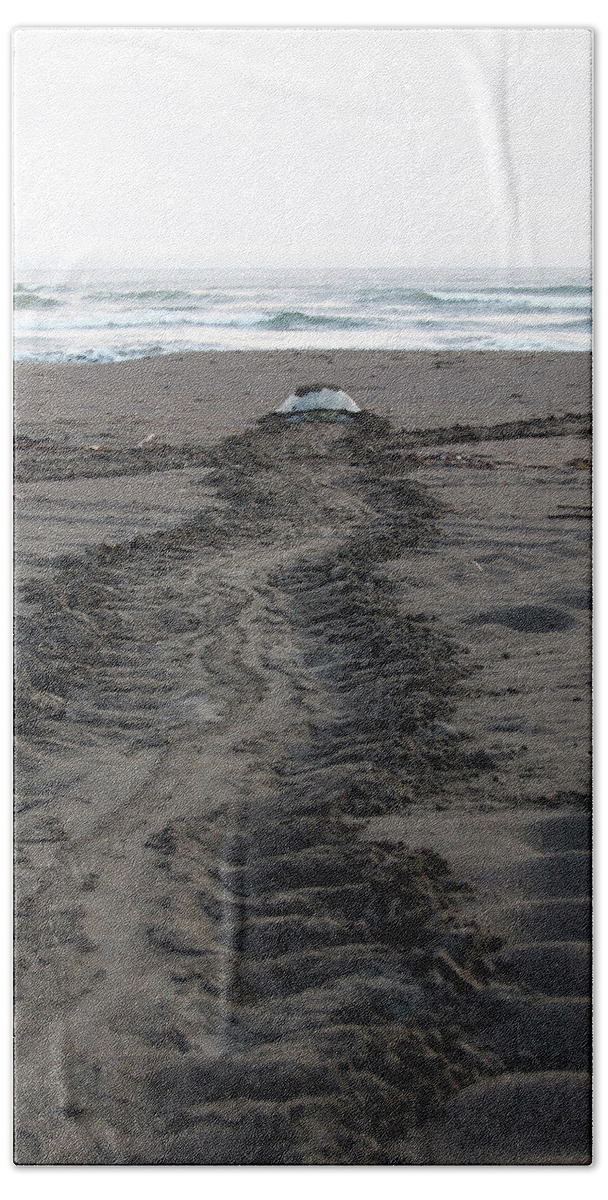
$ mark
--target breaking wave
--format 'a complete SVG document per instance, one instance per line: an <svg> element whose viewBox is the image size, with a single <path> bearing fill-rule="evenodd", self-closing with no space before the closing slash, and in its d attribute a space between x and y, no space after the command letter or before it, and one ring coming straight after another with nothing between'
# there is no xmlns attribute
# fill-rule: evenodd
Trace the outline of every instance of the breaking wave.
<svg viewBox="0 0 608 1200"><path fill-rule="evenodd" d="M22 278L15 288L15 359L55 361L110 361L197 350L340 349L441 350L451 348L489 350L589 350L590 344L591 291L586 285L570 283L506 286L471 281L414 283L386 276L264 276L179 271L154 277L134 273L130 276L48 279L41 275Z"/></svg>
<svg viewBox="0 0 608 1200"><path fill-rule="evenodd" d="M15 309L28 309L37 308L42 309L58 307L60 303L57 299L40 295L38 292L17 285L14 290L13 303Z"/></svg>
<svg viewBox="0 0 608 1200"><path fill-rule="evenodd" d="M312 315L296 310L294 311L283 311L257 322L259 328L289 331L290 330L302 330L312 328L347 329L370 327L370 321L347 317L335 317L319 315Z"/></svg>

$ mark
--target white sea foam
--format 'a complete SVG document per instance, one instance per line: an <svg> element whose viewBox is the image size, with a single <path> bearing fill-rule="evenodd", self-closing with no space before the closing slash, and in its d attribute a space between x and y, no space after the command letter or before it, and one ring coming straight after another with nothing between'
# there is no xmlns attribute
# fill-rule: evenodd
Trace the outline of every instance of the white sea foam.
<svg viewBox="0 0 608 1200"><path fill-rule="evenodd" d="M377 275L262 276L178 272L154 276L60 278L34 274L20 278L15 290L15 358L20 359L110 361L192 350L277 349L358 349L587 350L590 346L590 290L582 285L569 283L496 286L461 280L448 284Z"/></svg>

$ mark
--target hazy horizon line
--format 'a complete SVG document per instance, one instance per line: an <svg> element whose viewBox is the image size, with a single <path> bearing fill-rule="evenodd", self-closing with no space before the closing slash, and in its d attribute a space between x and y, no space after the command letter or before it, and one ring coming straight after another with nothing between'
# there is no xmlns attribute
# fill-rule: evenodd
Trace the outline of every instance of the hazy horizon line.
<svg viewBox="0 0 608 1200"><path fill-rule="evenodd" d="M357 276L373 274L382 275L397 275L414 279L423 277L447 280L454 279L509 281L516 284L550 279L590 286L593 276L593 270L565 266L517 268L468 266L394 265L294 264L267 265L263 263L246 265L199 263L195 262L151 263L142 262L128 264L109 261L76 266L39 261L13 263L13 278L16 283L20 274L42 273L60 275L81 276L110 272L114 274L147 273L165 274L176 271L238 275L344 275Z"/></svg>

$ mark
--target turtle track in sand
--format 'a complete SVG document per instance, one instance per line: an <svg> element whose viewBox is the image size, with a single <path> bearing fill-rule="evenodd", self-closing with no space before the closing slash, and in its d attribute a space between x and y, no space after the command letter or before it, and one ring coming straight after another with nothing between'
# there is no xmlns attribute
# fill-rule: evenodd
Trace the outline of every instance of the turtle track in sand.
<svg viewBox="0 0 608 1200"><path fill-rule="evenodd" d="M423 614L400 615L381 566L399 554L425 552L432 539L433 504L406 478L389 424L364 413L346 426L287 425L275 417L224 443L207 459L222 507L181 527L65 562L52 580L24 587L18 697L19 758L18 833L18 1161L83 1163L379 1163L395 1161L395 1142L437 1114L450 1095L506 1069L482 1032L498 1002L491 986L499 940L460 927L461 886L438 854L359 838L364 819L409 802L413 789L437 791L488 766L445 720L467 673L457 647Z"/></svg>
<svg viewBox="0 0 608 1200"><path fill-rule="evenodd" d="M584 1165L590 1163L591 1137L591 1011L590 819L588 813L566 810L559 812L538 811L520 817L511 835L511 856L489 851L475 870L476 895L471 902L471 910L477 909L478 927L490 927L504 939L501 949L492 956L502 982L516 980L518 985L498 1008L491 1040L506 1069L495 1079L479 1081L448 1100L444 1116L422 1124L408 1143L394 1148L396 1160L421 1164L491 1164ZM494 838L512 822L512 815L500 814L495 817Z"/></svg>
<svg viewBox="0 0 608 1200"><path fill-rule="evenodd" d="M18 435L15 440L15 472L17 481L74 479L142 474L193 466L207 466L211 460L217 462L217 453L205 445L177 445L153 442L147 445L114 447L60 444L49 438L33 438L27 435ZM455 424L451 426L392 432L391 445L395 453L414 450L418 447L526 438L539 438L572 435L587 438L591 431L591 417L584 413L567 413L487 425Z"/></svg>

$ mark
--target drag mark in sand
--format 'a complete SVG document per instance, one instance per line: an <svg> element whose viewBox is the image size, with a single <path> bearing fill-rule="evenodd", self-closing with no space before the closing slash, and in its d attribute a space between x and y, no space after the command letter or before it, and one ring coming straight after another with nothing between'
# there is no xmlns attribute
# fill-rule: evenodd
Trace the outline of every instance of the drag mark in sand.
<svg viewBox="0 0 608 1200"><path fill-rule="evenodd" d="M435 504L410 482L389 424L363 412L345 425L289 424L274 416L206 454L220 506L181 526L65 562L51 581L25 589L18 710L20 736L19 855L19 1161L78 1163L384 1163L394 1161L392 1147L465 1085L502 1071L502 1060L479 1034L496 999L487 988L496 944L479 930L461 928L461 886L437 853L359 837L365 821L491 766L447 721L467 673L457 647L423 614L401 615L382 567L396 556L430 551ZM57 1023L62 1031L60 1085L57 1081Z"/></svg>

